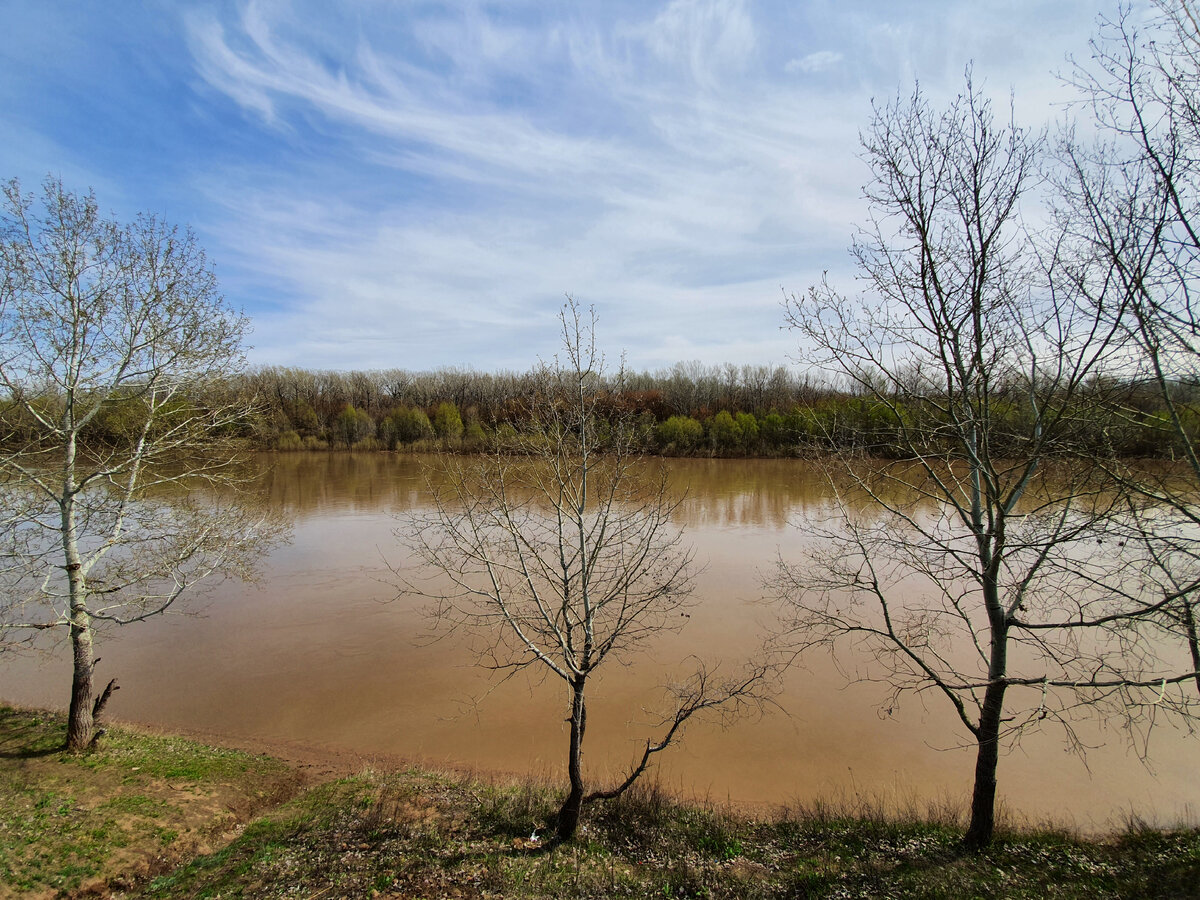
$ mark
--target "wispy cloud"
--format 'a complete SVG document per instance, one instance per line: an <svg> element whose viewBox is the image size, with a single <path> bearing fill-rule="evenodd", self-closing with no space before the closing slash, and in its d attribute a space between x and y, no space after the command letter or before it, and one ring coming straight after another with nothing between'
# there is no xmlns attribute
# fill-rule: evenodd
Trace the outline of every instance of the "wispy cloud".
<svg viewBox="0 0 1200 900"><path fill-rule="evenodd" d="M267 219L272 226L236 243L256 249L244 265L275 270L305 297L300 306L314 333L329 333L329 321L356 309L368 322L395 321L397 336L423 329L466 336L473 320L489 335L500 327L493 309L530 320L569 290L620 314L653 322L664 335L687 323L705 357L722 360L728 322L758 318L766 335L775 332L779 283L808 277L797 261L804 247L831 252L827 217L840 217L854 201L843 180L830 177L828 142L845 138L831 119L820 129L793 114L799 107L827 117L834 107L793 95L785 84L765 94L743 72L756 47L753 25L742 3L678 0L651 19L614 21L604 34L572 21L488 29L475 12L461 21L414 22L411 33L440 63L424 69L361 38L352 57L323 64L321 48L284 38L288 23L267 24L261 8L249 5L233 28L199 16L190 23L197 68L208 83L273 128L310 116L358 135L354 151L373 176L407 179L412 188L456 195L453 213L398 199L394 205L360 209L339 239L311 235L311 218L345 218L305 207L287 227L295 186L230 193L231 234ZM555 70L561 90L583 107L496 96L497 81L532 82ZM680 292L722 297L730 318L711 308L699 322ZM435 364L445 345L416 341L421 364ZM645 365L668 364L648 343L630 351ZM337 347L323 338L310 352L321 361L337 357ZM477 342L454 352L496 358ZM464 47L446 37L454 25L467 38ZM272 335L290 313L272 317ZM384 364L382 347L369 362ZM471 362L470 355L443 362Z"/></svg>
<svg viewBox="0 0 1200 900"><path fill-rule="evenodd" d="M634 366L668 365L684 355L710 362L784 361L790 341L779 329L781 289L802 290L825 270L850 284L845 245L864 211L858 193L868 174L857 158L857 133L868 117L870 97L887 97L919 77L927 90L954 92L968 59L1000 94L1013 85L1042 103L1051 96L1048 72L1090 29L1090 8L1078 0L1055 5L1019 0L1000 13L960 0L937 6L911 0L869 8L820 0L795 5L778 0L671 0L650 5L630 0L568 4L485 0L399 4L371 2L334 6L312 0L229 0L217 5L187 3L178 18L179 44L162 61L165 90L186 91L187 105L146 109L177 129L162 145L156 184L184 184L195 196L185 216L199 227L231 297L244 304L256 322L256 361L335 367L524 366L553 349L552 313L567 291L600 307L603 337L627 348ZM149 187L151 172L98 170L100 182Z"/></svg>
<svg viewBox="0 0 1200 900"><path fill-rule="evenodd" d="M785 71L792 73L805 73L809 74L827 70L841 63L844 58L842 53L828 50L821 50L806 55L802 57L790 60L785 65Z"/></svg>
<svg viewBox="0 0 1200 900"><path fill-rule="evenodd" d="M643 26L626 28L626 34L642 39L655 56L682 71L688 72L697 84L707 89L718 89L723 82L723 76L744 71L758 49L754 25L742 0L673 0L654 19Z"/></svg>

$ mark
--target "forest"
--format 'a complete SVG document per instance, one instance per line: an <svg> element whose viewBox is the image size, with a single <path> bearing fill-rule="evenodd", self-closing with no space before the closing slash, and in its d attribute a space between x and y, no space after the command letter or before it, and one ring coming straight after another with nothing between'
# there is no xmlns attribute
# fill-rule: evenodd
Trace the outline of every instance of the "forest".
<svg viewBox="0 0 1200 900"><path fill-rule="evenodd" d="M270 451L435 451L483 452L504 446L526 423L538 382L536 371L487 373L455 367L420 373L397 369L378 371L320 371L289 367L264 367L188 387L188 398L176 400L179 415L237 398L245 411L238 422L227 425L251 449ZM665 456L782 457L845 453L889 459L909 458L903 435L922 415L910 395L886 402L864 386L840 387L821 375L792 367L761 365L705 365L695 360L653 372L619 372L607 378L599 414L611 421L632 421L641 451ZM1083 447L1109 458L1172 460L1184 454L1184 444L1156 385L1149 381L1096 377L1076 402L1077 409L1060 440L1062 452ZM128 440L130 424L142 419L133 390L126 404L109 404L86 428L87 443L113 446ZM18 403L10 401L3 410L5 443L24 446L36 440L37 424ZM1180 379L1172 398L1191 436L1200 433L1200 384ZM996 400L1007 407L1007 422L998 429L997 451L1004 453L1004 432L1019 435L1028 424L1022 386L1014 383L1009 397ZM60 402L49 390L37 401L49 412Z"/></svg>

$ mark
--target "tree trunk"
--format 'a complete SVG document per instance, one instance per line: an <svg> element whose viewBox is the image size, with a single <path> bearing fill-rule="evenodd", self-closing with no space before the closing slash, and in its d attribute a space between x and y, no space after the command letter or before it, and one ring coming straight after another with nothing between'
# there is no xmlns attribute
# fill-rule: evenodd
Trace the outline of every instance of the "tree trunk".
<svg viewBox="0 0 1200 900"><path fill-rule="evenodd" d="M1200 638L1198 638L1197 627L1192 603L1189 599L1185 598L1182 604L1183 617L1185 624L1189 648L1193 665L1193 671L1197 673L1195 680L1198 692L1200 689Z"/></svg>
<svg viewBox="0 0 1200 900"><path fill-rule="evenodd" d="M73 656L73 675L72 692L69 710L66 746L67 751L78 751L90 747L94 734L93 691L94 647L85 580L79 549L75 507L76 484L75 479L75 444L73 433L66 445L64 464L64 479L61 506L61 537L69 591L70 632Z"/></svg>
<svg viewBox="0 0 1200 900"><path fill-rule="evenodd" d="M73 751L85 749L91 744L94 730L93 706L92 702L94 659L93 637L88 612L83 603L73 603L70 629L73 654L73 678L71 702L69 710L66 749ZM71 572L73 583L76 574Z"/></svg>
<svg viewBox="0 0 1200 900"><path fill-rule="evenodd" d="M1007 682L1007 637L1009 624L1000 596L997 574L999 570L999 552L991 540L980 539L980 560L985 574L983 588L984 601L988 614L991 639L987 686L975 735L977 743L977 756L971 808L971 820L964 838L964 848L971 852L978 852L990 844L994 835L999 740ZM976 481L976 498L980 492Z"/></svg>
<svg viewBox="0 0 1200 900"><path fill-rule="evenodd" d="M570 790L558 814L557 837L559 841L570 841L574 836L578 827L584 797L584 786L581 761L583 739L586 726L586 709L584 697L585 678L581 676L572 681L572 705L568 772L570 783Z"/></svg>
<svg viewBox="0 0 1200 900"><path fill-rule="evenodd" d="M964 839L964 847L971 852L976 852L990 845L994 834L999 738L1006 682L1000 679L991 683L986 690L979 727L977 733L977 757L969 826Z"/></svg>

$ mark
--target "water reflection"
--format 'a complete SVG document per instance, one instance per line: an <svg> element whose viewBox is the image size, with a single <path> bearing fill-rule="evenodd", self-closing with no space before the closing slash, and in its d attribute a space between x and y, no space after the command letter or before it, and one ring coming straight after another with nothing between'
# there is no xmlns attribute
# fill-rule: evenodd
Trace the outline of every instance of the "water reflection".
<svg viewBox="0 0 1200 900"><path fill-rule="evenodd" d="M781 530L797 515L812 515L828 509L835 496L820 465L803 460L670 460L667 464L672 488L684 496L680 524L687 528L725 528L743 526ZM429 501L425 478L438 476L434 458L370 453L300 453L261 457L262 464L269 469L262 482L272 504L300 517L331 510L349 510L375 513L385 509L397 512L417 508ZM646 465L652 470L659 463L650 460Z"/></svg>
<svg viewBox="0 0 1200 900"><path fill-rule="evenodd" d="M263 488L273 506L294 521L293 540L267 557L259 586L223 583L199 617L172 616L131 628L101 647L103 678L118 675L124 688L113 703L115 716L172 727L191 727L250 737L327 743L366 753L385 752L516 772L557 773L565 753L564 697L556 684L515 680L495 689L459 640L429 642L419 600L397 596L389 566L405 571L408 563L393 537L397 517L428 502L421 459L407 456L314 453L263 457ZM858 791L904 798L964 798L969 787L973 754L960 748L953 718L941 705L912 698L890 717L878 714L879 686L847 685L829 658L819 655L789 674L782 704L792 713L743 723L730 730L695 726L678 752L663 761L666 784L686 792L761 804ZM594 774L613 773L635 755L660 684L670 679L688 653L733 660L755 647L761 629L771 627L772 613L758 601L760 575L780 553L793 560L813 538L806 525L829 513L834 495L817 464L792 460L678 460L669 462L672 484L687 493L680 522L704 569L687 629L662 641L632 666L602 674L591 709L587 765ZM1191 777L1196 739L1165 730L1155 736L1153 775L1128 753L1118 730L1100 723L1083 738L1108 745L1089 756L1090 771L1063 750L1056 734L1032 735L1001 761L1000 780L1005 803L1029 816L1101 826L1130 812L1172 820L1200 799L1200 790ZM21 703L62 706L69 686L69 660L60 652L49 656L0 659L0 696Z"/></svg>

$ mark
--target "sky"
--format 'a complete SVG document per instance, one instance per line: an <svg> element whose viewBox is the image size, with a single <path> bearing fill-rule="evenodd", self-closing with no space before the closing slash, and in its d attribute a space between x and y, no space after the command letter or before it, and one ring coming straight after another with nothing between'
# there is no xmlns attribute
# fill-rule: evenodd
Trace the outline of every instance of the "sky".
<svg viewBox="0 0 1200 900"><path fill-rule="evenodd" d="M51 174L76 191L94 190L102 208L122 220L146 210L197 232L229 301L252 319L250 363L316 369L525 370L557 349L557 314L567 295L597 310L599 344L635 369L657 370L681 362L787 365L796 354L796 336L784 329L783 298L822 279L855 289L849 243L868 212L860 194L870 175L858 152L872 106L920 88L936 103L954 96L971 64L976 85L1032 128L1062 119L1071 92L1059 78L1070 54L1085 59L1098 16L1116 8L1099 0L518 0L229 0L0 0L0 178L18 178L29 191Z"/></svg>

